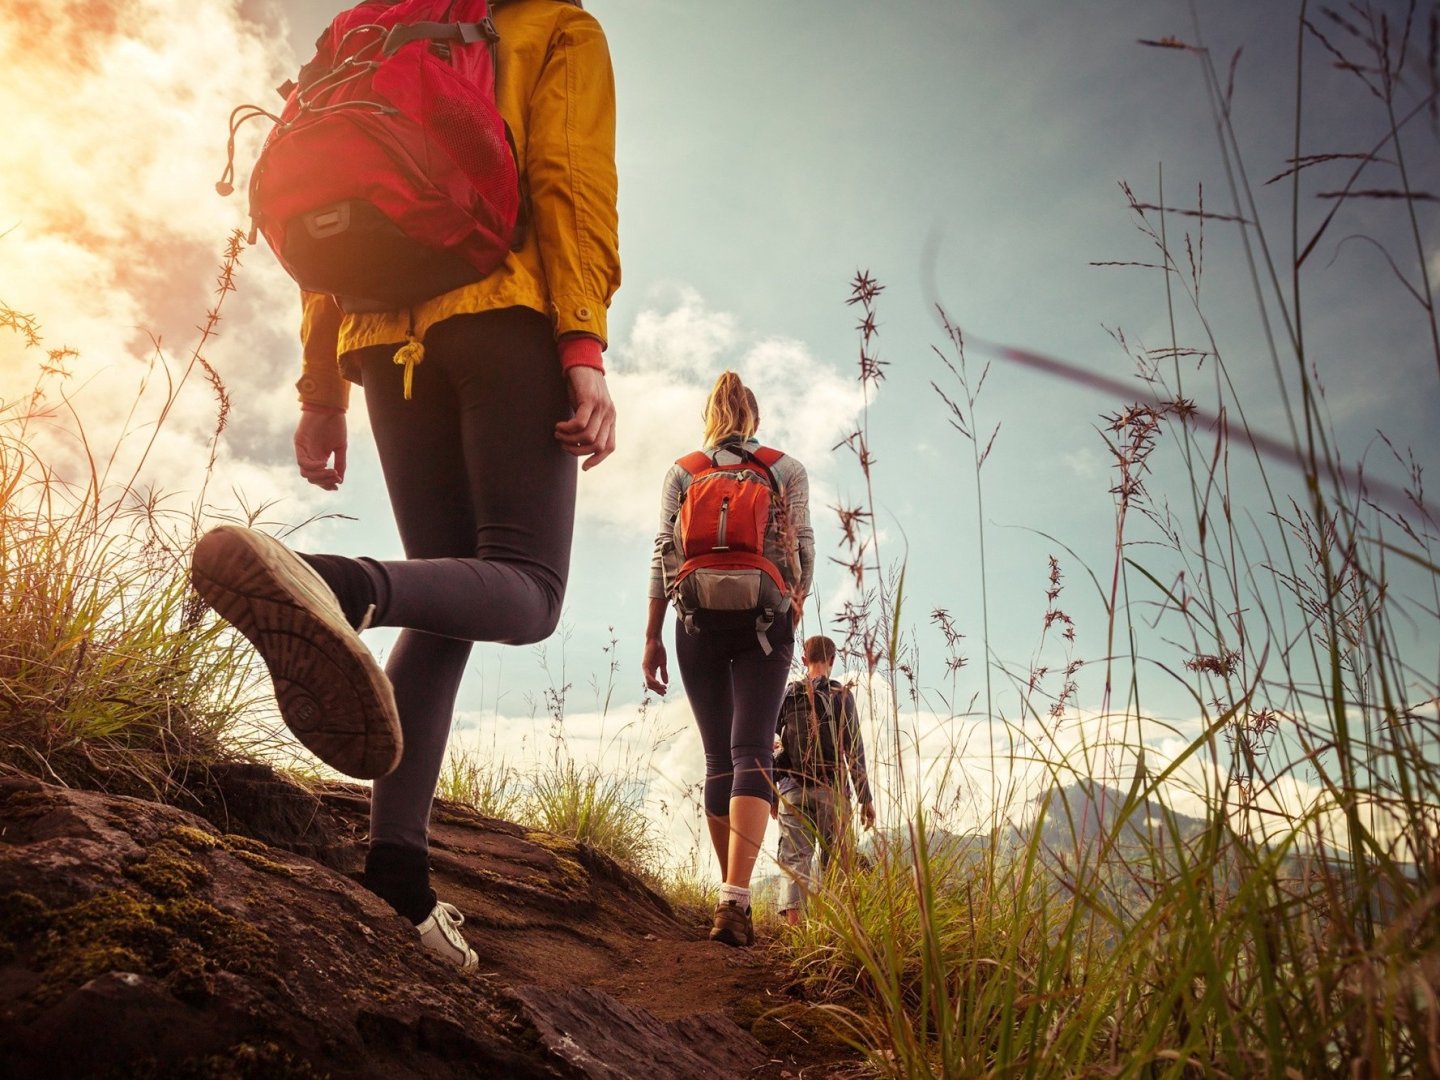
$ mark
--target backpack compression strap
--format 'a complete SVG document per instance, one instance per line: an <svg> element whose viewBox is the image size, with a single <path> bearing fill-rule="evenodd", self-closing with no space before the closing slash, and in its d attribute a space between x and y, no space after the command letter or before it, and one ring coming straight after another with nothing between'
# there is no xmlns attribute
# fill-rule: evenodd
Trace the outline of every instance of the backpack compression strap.
<svg viewBox="0 0 1440 1080"><path fill-rule="evenodd" d="M471 44L483 41L493 46L500 38L491 18L477 23L459 23L421 22L395 25L387 34L382 49L383 55L390 56L404 45L417 40L448 41L458 41L464 44Z"/></svg>

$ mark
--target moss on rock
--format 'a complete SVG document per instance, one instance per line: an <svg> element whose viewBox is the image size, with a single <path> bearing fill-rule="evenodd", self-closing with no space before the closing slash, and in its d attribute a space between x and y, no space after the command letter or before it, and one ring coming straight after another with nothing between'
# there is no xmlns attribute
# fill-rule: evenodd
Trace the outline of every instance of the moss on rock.
<svg viewBox="0 0 1440 1080"><path fill-rule="evenodd" d="M194 897L154 902L119 890L99 894L58 910L49 910L32 897L10 893L0 904L11 915L5 921L7 935L17 926L29 928L28 943L11 939L10 944L27 955L25 963L42 977L34 998L40 1004L53 1002L91 979L110 971L127 971L159 978L182 1000L202 999L210 994L214 974L220 971L275 977L276 948L268 937L245 923Z"/></svg>
<svg viewBox="0 0 1440 1080"><path fill-rule="evenodd" d="M12 891L0 896L0 939L9 945L31 940L44 927L44 919L49 910L40 899L29 893L18 891Z"/></svg>
<svg viewBox="0 0 1440 1080"><path fill-rule="evenodd" d="M124 871L125 875L156 896L164 898L176 898L189 895L210 880L209 871L193 859L191 849L174 839L164 838L149 849L144 858L127 866Z"/></svg>
<svg viewBox="0 0 1440 1080"><path fill-rule="evenodd" d="M211 850L222 845L224 841L219 836L188 825L177 825L168 830L166 836L179 842L195 852Z"/></svg>

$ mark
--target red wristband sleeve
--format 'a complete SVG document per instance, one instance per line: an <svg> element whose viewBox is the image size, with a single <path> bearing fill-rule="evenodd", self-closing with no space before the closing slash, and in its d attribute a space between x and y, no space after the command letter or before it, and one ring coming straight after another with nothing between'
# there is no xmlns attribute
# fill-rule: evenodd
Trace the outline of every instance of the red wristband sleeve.
<svg viewBox="0 0 1440 1080"><path fill-rule="evenodd" d="M559 348L562 370L568 370L574 367L589 367L604 372L601 343L599 339L589 335L574 335L563 338L559 344Z"/></svg>

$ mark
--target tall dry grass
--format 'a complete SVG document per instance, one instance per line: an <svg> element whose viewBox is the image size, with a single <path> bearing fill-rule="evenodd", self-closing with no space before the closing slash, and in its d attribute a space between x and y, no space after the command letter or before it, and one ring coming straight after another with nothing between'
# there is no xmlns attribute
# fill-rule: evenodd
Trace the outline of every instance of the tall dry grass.
<svg viewBox="0 0 1440 1080"><path fill-rule="evenodd" d="M82 360L72 349L46 349L36 319L0 303L0 329L16 334L37 357L35 387L25 399L0 403L0 765L64 783L165 798L183 788L190 770L255 749L237 733L236 719L264 699L252 656L216 625L188 584L188 553L199 528L204 489L229 409L224 385L204 357L238 266L239 238L231 238L221 263L215 304L200 327L200 337L189 357L176 367L157 349L144 377L164 385L157 415L139 415L133 407L127 424L98 444L84 425L83 405L70 395L71 368ZM190 510L177 510L140 480L162 425L186 383L195 376L209 381L217 400L210 463L199 471L200 492ZM43 447L70 446L58 465ZM138 442L138 453L120 452Z"/></svg>
<svg viewBox="0 0 1440 1080"><path fill-rule="evenodd" d="M1409 345L1440 360L1429 259L1437 237L1421 210L1437 196L1416 180L1435 175L1434 123L1440 101L1440 13L1362 1L1342 8L1301 3L1298 39L1335 61L1379 112L1383 136L1361 152L1302 155L1299 138L1273 182L1290 186L1290 210L1277 225L1264 219L1234 127L1233 64L1218 63L1199 38L1147 42L1199 67L1230 184L1223 207L1167 201L1162 173L1152 201L1122 189L1148 254L1136 260L1161 278L1171 340L1152 350L1114 334L1139 376L1129 386L1017 348L982 345L993 358L1123 394L1098 424L1113 465L1114 556L1106 567L1080 567L1103 600L1107 620L1088 664L1064 602L1065 575L1079 564L1069 549L1051 559L1037 661L1019 671L997 660L988 635L988 597L976 617L985 673L969 674L960 621L942 607L930 613L946 640L949 722L987 732L938 761L922 760L902 702L918 665L908 645L904 566L878 557L868 429L851 437L869 504L839 509L857 598L847 610L847 654L864 675L877 727L892 734L881 787L896 793L869 864L851 858L810 897L808 920L784 941L800 980L884 1076L1440 1076L1440 600L1440 521L1423 488L1423 457L1381 438L1382 462L1344 458L1308 345L1304 285L1318 246L1345 209L1392 210L1400 227L1378 239L1401 288L1416 301ZM1280 436L1253 425L1202 297L1205 229L1236 229L1285 418ZM945 417L968 447L981 501L996 426L983 415L987 365L973 366L974 341L943 312L936 391ZM875 381L877 283L866 273L856 278L862 384ZM1189 729L1158 721L1147 706L1158 681L1187 692L1198 721ZM981 819L956 836L942 817L947 793L970 798ZM985 581L983 501L977 508L978 574ZM1158 758L1143 748L1184 736L1179 751ZM1307 233L1299 228L1312 201L1324 208ZM1015 687L1018 707L1003 703L995 685Z"/></svg>

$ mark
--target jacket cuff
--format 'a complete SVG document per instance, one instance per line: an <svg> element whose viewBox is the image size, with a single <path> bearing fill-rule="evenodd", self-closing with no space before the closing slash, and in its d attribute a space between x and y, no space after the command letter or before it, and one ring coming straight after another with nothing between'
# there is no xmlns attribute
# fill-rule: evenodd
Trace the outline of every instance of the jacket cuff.
<svg viewBox="0 0 1440 1080"><path fill-rule="evenodd" d="M598 298L577 294L565 294L552 297L552 310L557 338L570 333L580 333L594 336L603 343L608 340L607 310L604 302Z"/></svg>
<svg viewBox="0 0 1440 1080"><path fill-rule="evenodd" d="M337 367L334 379L319 376L312 372L305 372L295 384L302 406L311 405L320 406L322 410L345 412L348 406L349 384L341 377Z"/></svg>
<svg viewBox="0 0 1440 1080"><path fill-rule="evenodd" d="M300 336L302 344L302 373L295 385L301 402L319 405L344 411L348 404L349 388L341 373L338 361L338 337L343 315L334 299L328 295L302 292L302 315Z"/></svg>
<svg viewBox="0 0 1440 1080"><path fill-rule="evenodd" d="M605 373L602 355L602 344L599 338L582 334L570 334L558 342L562 370L566 371L576 367L589 367Z"/></svg>

